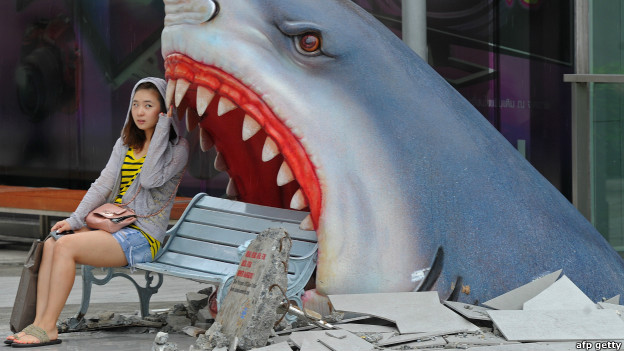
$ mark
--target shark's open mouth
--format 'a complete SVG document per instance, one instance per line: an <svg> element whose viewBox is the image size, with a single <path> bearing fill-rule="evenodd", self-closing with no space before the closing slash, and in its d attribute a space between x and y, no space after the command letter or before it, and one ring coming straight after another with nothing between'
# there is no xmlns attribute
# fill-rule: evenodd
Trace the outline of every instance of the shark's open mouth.
<svg viewBox="0 0 624 351"><path fill-rule="evenodd" d="M302 229L312 230L317 227L321 209L321 192L315 168L300 141L259 95L233 76L216 67L199 63L182 54L170 54L165 61L167 85L167 107L174 103L178 108L178 116L186 118L187 129L191 130L200 125L201 148L205 151L214 145L218 152L215 166L218 170L227 171L230 177L227 193L241 201L268 206L301 210L309 210L311 214L301 224Z"/></svg>

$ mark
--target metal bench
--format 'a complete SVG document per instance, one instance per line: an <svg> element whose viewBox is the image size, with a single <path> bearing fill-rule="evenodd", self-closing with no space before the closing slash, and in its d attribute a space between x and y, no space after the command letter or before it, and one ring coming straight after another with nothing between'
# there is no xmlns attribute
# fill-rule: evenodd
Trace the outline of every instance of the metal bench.
<svg viewBox="0 0 624 351"><path fill-rule="evenodd" d="M120 269L106 268L107 275L99 280L93 273L94 267L84 265L82 269L83 292L81 309L74 320L79 321L86 314L89 304L92 284L104 285L114 277L120 276L129 279L135 286L139 294L142 317L149 315L149 302L152 295L156 293L162 284L164 274L210 283L218 285L217 302L219 307L233 280L240 261L239 247L255 237L266 228L284 228L293 240L288 267L288 279L287 298L302 306L301 295L316 266L317 246L316 232L299 230L299 224L308 213L249 204L209 196L201 192L193 198L176 224L167 232L168 240L153 262L138 264L137 268L145 271L146 286L142 287L130 276ZM156 273L159 279L156 284L152 285L154 277L151 273Z"/></svg>

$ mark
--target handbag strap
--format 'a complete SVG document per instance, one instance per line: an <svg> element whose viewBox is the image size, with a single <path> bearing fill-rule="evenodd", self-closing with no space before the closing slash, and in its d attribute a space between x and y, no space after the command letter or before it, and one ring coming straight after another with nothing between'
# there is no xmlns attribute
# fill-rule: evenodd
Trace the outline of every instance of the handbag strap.
<svg viewBox="0 0 624 351"><path fill-rule="evenodd" d="M184 174L185 173L188 166L188 163L186 164L183 170L176 186L170 197L164 205L156 212L149 215L136 215L137 218L147 218L158 215L159 214L165 209L175 196L180 185ZM141 189L141 185L139 184L137 191L133 197L128 202L123 204L119 204L119 206L127 207L130 203L134 201Z"/></svg>

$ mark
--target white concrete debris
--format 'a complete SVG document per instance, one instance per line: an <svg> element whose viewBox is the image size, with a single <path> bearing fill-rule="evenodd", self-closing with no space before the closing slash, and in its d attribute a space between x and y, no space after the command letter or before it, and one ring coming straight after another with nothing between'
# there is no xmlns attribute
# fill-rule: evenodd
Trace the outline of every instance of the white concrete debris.
<svg viewBox="0 0 624 351"><path fill-rule="evenodd" d="M595 303L585 296L569 278L557 271L489 301L488 306L508 307L504 309L495 309L450 301L440 302L436 292L371 294L331 295L330 299L337 312L324 318L336 329L326 330L301 319L280 324L264 346L251 349L261 351L290 351L417 350L523 351L614 350L624 349L624 306L618 304L619 296ZM166 333L159 333L156 337L152 351L175 351L175 345L168 342ZM197 307L186 310L185 306L177 306L167 316L189 317L189 310L198 308L205 309L203 300ZM198 342L189 350L196 351L211 350L207 342ZM181 328L190 335L196 333L197 327ZM234 348L219 345L212 350L224 351ZM206 335L201 334L198 339L206 339ZM343 319L345 312L350 319ZM109 317L102 314L101 319ZM199 321L196 315L193 319Z"/></svg>
<svg viewBox="0 0 624 351"><path fill-rule="evenodd" d="M558 270L558 271L548 274L527 284L517 288L495 298L482 303L484 306L500 310L521 310L524 303L537 295L556 281L561 274L562 270Z"/></svg>
<svg viewBox="0 0 624 351"><path fill-rule="evenodd" d="M178 348L176 344L168 342L168 337L169 337L168 333L160 332L158 332L156 336L151 350L154 351L178 351Z"/></svg>

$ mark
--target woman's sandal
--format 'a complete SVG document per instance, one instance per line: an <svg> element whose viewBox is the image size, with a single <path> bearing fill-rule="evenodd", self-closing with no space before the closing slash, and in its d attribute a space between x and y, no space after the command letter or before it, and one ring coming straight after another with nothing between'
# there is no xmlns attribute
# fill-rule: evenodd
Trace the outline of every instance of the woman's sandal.
<svg viewBox="0 0 624 351"><path fill-rule="evenodd" d="M50 339L46 331L39 327L31 325L28 331L24 330L26 334L37 338L40 342L33 342L29 343L25 342L20 342L19 338L15 339L11 346L14 348L41 347L42 346L59 344L63 341L59 339L51 340Z"/></svg>
<svg viewBox="0 0 624 351"><path fill-rule="evenodd" d="M8 337L4 340L4 343L8 345L11 345L16 339L20 339L19 338L18 334L22 333L26 333L34 326L31 324L27 326L23 329L23 330Z"/></svg>

